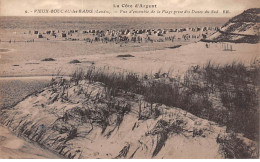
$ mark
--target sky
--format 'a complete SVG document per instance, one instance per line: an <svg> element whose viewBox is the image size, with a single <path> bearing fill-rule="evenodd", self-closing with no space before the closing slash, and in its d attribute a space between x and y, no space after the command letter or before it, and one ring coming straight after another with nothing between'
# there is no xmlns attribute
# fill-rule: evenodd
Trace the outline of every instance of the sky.
<svg viewBox="0 0 260 162"><path fill-rule="evenodd" d="M249 8L260 7L260 0L0 0L0 16L100 16L133 17L137 16L146 17L231 17L236 15L240 13ZM156 8L135 8L136 4L152 5L156 5ZM85 12L79 14L79 10L84 10ZM144 13L143 12L144 10L149 11ZM224 12L223 10L228 10L228 12ZM115 6L119 5L119 7L112 7ZM128 7L123 6L128 4ZM211 13L213 9L215 12ZM76 12L78 13L71 13Z"/></svg>

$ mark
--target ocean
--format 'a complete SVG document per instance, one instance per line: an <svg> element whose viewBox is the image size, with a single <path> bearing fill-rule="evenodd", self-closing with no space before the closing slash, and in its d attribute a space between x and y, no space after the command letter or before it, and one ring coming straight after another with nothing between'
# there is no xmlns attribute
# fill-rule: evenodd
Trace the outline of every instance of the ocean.
<svg viewBox="0 0 260 162"><path fill-rule="evenodd" d="M190 17L186 18L150 18L152 17L147 18L143 17L142 18L120 17L0 17L0 29L5 30L43 30L47 29L52 30L68 30L72 29L83 30L89 29L104 30L109 30L132 29L170 29L175 28L198 27L206 26L217 27L221 27L229 18L194 18Z"/></svg>

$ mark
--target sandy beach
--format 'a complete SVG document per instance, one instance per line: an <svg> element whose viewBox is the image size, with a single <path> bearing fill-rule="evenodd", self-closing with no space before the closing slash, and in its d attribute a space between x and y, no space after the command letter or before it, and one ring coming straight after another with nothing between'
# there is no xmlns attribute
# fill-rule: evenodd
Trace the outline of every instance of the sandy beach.
<svg viewBox="0 0 260 162"><path fill-rule="evenodd" d="M26 96L43 89L48 84L52 77L52 75L69 75L79 67L84 68L94 64L98 66L103 66L107 64L101 63L109 58L112 62L115 58L117 54L140 52L147 52L157 50L162 50L169 47L181 44L184 45L191 42L158 43L148 44L132 44L120 45L112 43L104 44L95 43L91 44L88 44L84 42L40 42L30 43L18 42L14 43L0 42L0 64L1 68L0 75L1 75L0 84L1 95L0 100L1 107L9 108L11 106L23 100ZM0 158L57 158L59 157L50 152L42 149L15 136L4 127L1 126L1 153ZM69 62L74 59L78 59L82 62L79 64L70 64ZM55 58L56 61L45 62L41 60L45 58ZM15 141L19 144L17 146L9 147L11 142Z"/></svg>
<svg viewBox="0 0 260 162"><path fill-rule="evenodd" d="M147 73L145 74L155 73L160 70L166 72L171 69L173 76L179 75L183 75L188 68L193 65L202 65L211 60L218 64L225 64L230 63L233 61L241 61L248 65L253 60L259 58L259 54L257 52L259 49L259 44L244 44L243 46L233 43L227 43L230 45L232 44L234 51L224 51L221 43L208 43L211 48L206 48L206 43L202 42L197 42L184 45L175 49L170 49L165 47L170 45L163 45L164 47L158 47L158 50L144 51L145 47L133 47L119 48L113 52L111 51L105 54L97 52L90 54L81 53L81 50L77 50L78 53L74 53L75 56L71 55L71 51L64 50L66 53L62 57L62 50L58 55L49 54L43 55L37 55L33 56L29 55L21 58L17 57L20 52L25 53L20 49L12 49L6 53L1 53L1 60L6 60L0 63L1 75L6 77L0 78L1 84L1 100L2 105L7 106L20 101L26 96L46 86L50 80L52 75L69 75L79 68L85 69L92 65L99 67L109 66L112 69L116 71L123 71L125 70L142 74ZM2 143L1 152L2 153L1 158L58 158L57 156L32 144L20 139L13 135L4 127L0 127ZM105 51L108 48L113 49L107 45L103 45L104 47L97 45L96 46ZM55 61L41 61L41 59L51 57L55 59ZM128 54L134 56L123 58L117 57L119 54L122 55ZM16 141L18 144L14 149L10 142ZM81 62L74 64L68 63L73 60L77 60ZM75 42L83 49L85 45L79 42ZM56 46L54 45L47 50L55 51ZM63 46L70 43L66 42L61 42L60 46ZM4 62L10 58L9 62ZM77 47L76 45L70 44L72 46ZM59 53L60 48L57 48L58 52ZM131 49L136 49L135 51L131 51ZM40 47L40 43L36 45ZM31 49L23 49L27 51ZM0 45L3 46L3 42Z"/></svg>
<svg viewBox="0 0 260 162"><path fill-rule="evenodd" d="M149 22L144 29L139 29L140 24L136 21L136 29L131 28L117 20L116 29L102 28L107 25L111 28L111 22L104 22L100 24L93 19L95 29L84 29L85 20L69 21L62 17L67 28L63 29L61 24L54 29L46 28L44 21L35 22L40 28L26 28L26 23L34 20L14 18L10 21L3 19L8 23L13 24L17 21L24 22L24 26L14 26L14 30L4 24L5 29L0 29L0 58L0 109L1 117L0 122L6 126L0 125L0 158L154 158L230 158L224 153L235 150L237 145L242 146L247 157L255 158L257 154L257 145L255 128L247 123L240 127L240 123L244 121L255 122L256 108L257 80L252 74L257 74L257 70L260 59L259 50L260 44L253 28L257 27L257 23L244 23L250 32L242 31L248 35L239 35L240 28L234 33L230 33L233 22L220 30L220 21L216 17L214 26L204 22L200 28L197 20L193 20L193 26L185 21L176 28L167 23L167 19L162 19L163 24L151 24L166 28L149 29ZM248 95L252 104L247 103L245 98L245 107L250 110L245 113L241 102L244 95ZM55 25L55 21L61 21L54 18L48 23ZM236 152L233 158L245 156ZM75 23L79 29L71 29ZM241 118L241 122L236 122L236 118ZM98 71L103 68L110 71ZM190 74L186 73L192 67ZM251 43L247 41L253 41L258 43ZM227 150L225 144L229 145Z"/></svg>
<svg viewBox="0 0 260 162"><path fill-rule="evenodd" d="M191 65L202 65L210 61L212 61L218 64L226 64L234 61L241 62L248 64L255 59L259 59L258 49L259 51L259 44L249 44L221 43L211 43L199 42L195 43L185 44L178 48L171 49L166 47L151 51L145 51L142 46L138 47L131 47L139 50L133 51L127 47L120 47L113 50L116 52L109 51L105 54L101 53L96 49L96 53L88 54L84 54L79 51L71 52L71 56L64 54L66 56L56 55L40 55L30 56L25 60L19 59L18 55L19 49L6 53L2 53L2 59L0 60L1 76L33 76L46 75L50 76L59 73L63 75L69 75L78 68L84 68L94 65L100 67L108 66L112 68L141 73L155 73L160 69L164 71L172 70L174 75L179 74L183 74ZM233 51L224 51L223 45L227 44L233 46ZM122 58L116 56L118 55L124 55L128 54L135 57ZM55 59L55 61L41 61L42 59L51 57ZM69 62L76 59L80 61L80 63L72 64ZM15 57L12 61L5 63L6 58L10 58ZM99 47L105 51L108 45L104 45L104 48ZM76 42L82 48L84 48L82 43ZM69 42L60 42L65 45ZM207 43L210 48L205 48ZM55 51L54 47L50 49ZM67 50L64 51L69 53ZM121 50L121 48L126 50ZM95 48L94 44L93 48Z"/></svg>

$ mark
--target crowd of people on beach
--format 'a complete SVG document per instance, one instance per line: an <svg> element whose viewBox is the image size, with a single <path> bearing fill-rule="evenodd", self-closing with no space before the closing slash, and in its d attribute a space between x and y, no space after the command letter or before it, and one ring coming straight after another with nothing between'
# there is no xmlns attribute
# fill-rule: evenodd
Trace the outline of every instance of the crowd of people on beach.
<svg viewBox="0 0 260 162"><path fill-rule="evenodd" d="M69 30L44 30L46 31L40 30L30 30L22 34L27 35L27 38L32 38L23 42L50 41L48 40L55 41L84 41L88 43L92 43L96 42L107 43L111 42L118 43L146 43L161 42L172 41L170 42L179 41L187 41L204 39L209 35L215 32L220 28L217 27L195 27L190 28L186 28L164 29L136 29L114 30L97 30L93 29L87 30L77 30L73 29ZM10 40L9 43L14 43L19 41L14 40Z"/></svg>

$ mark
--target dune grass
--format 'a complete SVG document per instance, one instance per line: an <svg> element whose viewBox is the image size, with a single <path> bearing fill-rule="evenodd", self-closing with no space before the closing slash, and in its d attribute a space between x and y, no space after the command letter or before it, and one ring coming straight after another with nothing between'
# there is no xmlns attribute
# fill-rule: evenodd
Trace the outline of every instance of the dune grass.
<svg viewBox="0 0 260 162"><path fill-rule="evenodd" d="M145 100L150 103L157 103L164 104L168 106L178 107L202 118L217 122L218 124L227 126L228 130L238 133L242 133L247 137L254 140L258 140L259 128L259 113L258 106L259 84L260 69L259 64L252 63L248 68L243 63L235 62L224 65L220 65L210 62L209 62L203 66L192 66L185 74L183 80L178 77L174 78L153 76L143 75L141 76L135 73L125 72L110 72L109 69L103 68L97 68L92 66L86 71L79 69L73 73L71 80L77 84L81 80L85 79L91 82L102 82L108 89L109 95L114 96L121 95L117 92L130 92L143 95Z"/></svg>
<svg viewBox="0 0 260 162"><path fill-rule="evenodd" d="M200 92L202 94L199 96L207 96L205 99L211 103L215 104L210 100L209 96L213 96L221 101L218 105L223 108L217 108L212 105L207 107L201 107L197 112L190 111L198 116L202 115L208 119L216 122L223 125L227 126L228 130L231 130L238 133L243 133L247 137L251 139L258 140L259 130L259 109L258 105L259 101L259 87L260 69L259 65L252 63L248 68L242 63L235 62L221 66L210 62L202 67L197 66L190 69L186 75L184 81L186 87L191 90L197 86L198 90L192 90L196 93ZM207 113L201 114L200 111L203 111Z"/></svg>

